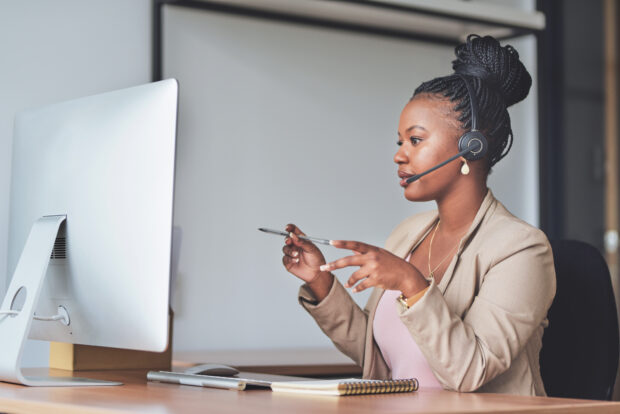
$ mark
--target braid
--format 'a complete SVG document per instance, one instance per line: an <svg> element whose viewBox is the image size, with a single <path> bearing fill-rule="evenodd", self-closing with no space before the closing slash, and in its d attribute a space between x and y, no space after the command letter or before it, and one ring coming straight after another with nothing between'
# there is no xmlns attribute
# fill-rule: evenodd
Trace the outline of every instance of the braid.
<svg viewBox="0 0 620 414"><path fill-rule="evenodd" d="M466 43L456 47L455 52L457 59L452 62L455 73L467 77L475 97L478 115L478 127L488 139L489 150L486 156L489 169L506 156L512 146L513 140L510 117L506 108L526 98L531 84L531 77L521 62L515 49L510 46L502 47L497 40L489 36L481 37L474 35L469 35ZM467 88L462 78L453 74L436 78L421 84L415 91L411 99L421 94L426 94L447 99L454 104L453 109L458 115L458 120L463 130L470 130L472 125L470 100Z"/></svg>

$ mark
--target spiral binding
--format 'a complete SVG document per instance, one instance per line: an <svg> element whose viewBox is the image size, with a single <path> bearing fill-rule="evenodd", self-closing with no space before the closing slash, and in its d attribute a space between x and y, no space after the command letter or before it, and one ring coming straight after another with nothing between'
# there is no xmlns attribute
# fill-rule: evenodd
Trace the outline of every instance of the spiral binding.
<svg viewBox="0 0 620 414"><path fill-rule="evenodd" d="M351 395L374 394L395 393L412 392L418 390L418 380L414 378L409 379L393 380L369 380L349 381L341 383L338 388L341 395Z"/></svg>

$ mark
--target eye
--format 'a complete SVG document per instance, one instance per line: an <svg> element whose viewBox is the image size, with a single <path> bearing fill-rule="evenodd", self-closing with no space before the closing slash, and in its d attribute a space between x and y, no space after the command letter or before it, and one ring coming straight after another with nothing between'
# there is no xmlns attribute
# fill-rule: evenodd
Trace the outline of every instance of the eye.
<svg viewBox="0 0 620 414"><path fill-rule="evenodd" d="M415 146L416 145L422 141L424 140L422 138L414 137L410 137L410 140L411 144ZM404 141L398 140L397 143L398 146L402 146L403 142Z"/></svg>

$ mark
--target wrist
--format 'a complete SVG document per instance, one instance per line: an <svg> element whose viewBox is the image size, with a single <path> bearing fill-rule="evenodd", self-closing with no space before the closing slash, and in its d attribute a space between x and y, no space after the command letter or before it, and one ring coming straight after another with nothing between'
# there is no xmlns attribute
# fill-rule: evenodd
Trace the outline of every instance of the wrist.
<svg viewBox="0 0 620 414"><path fill-rule="evenodd" d="M329 272L319 272L314 278L306 282L308 286L313 293L316 299L319 303L327 296L332 286L334 276Z"/></svg>
<svg viewBox="0 0 620 414"><path fill-rule="evenodd" d="M429 282L414 270L414 274L404 279L401 285L400 291L401 291L404 297L409 298L415 295L430 286Z"/></svg>
<svg viewBox="0 0 620 414"><path fill-rule="evenodd" d="M402 294L397 298L397 302L401 307L401 311L405 311L412 307L415 304L425 295L427 290L428 290L429 286L428 286L410 297L406 297Z"/></svg>
<svg viewBox="0 0 620 414"><path fill-rule="evenodd" d="M321 271L320 271L315 274L313 278L305 282L310 286L320 284L322 285L326 283L325 282L329 281L331 282L333 276L330 272L326 271L325 272Z"/></svg>

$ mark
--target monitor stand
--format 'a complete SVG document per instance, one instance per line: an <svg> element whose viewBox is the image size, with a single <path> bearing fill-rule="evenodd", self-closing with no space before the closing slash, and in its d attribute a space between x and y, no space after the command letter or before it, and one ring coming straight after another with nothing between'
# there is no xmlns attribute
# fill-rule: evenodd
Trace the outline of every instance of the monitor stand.
<svg viewBox="0 0 620 414"><path fill-rule="evenodd" d="M20 365L25 342L28 337L32 321L50 259L52 251L60 226L66 219L65 215L40 217L33 225L19 260L6 295L0 308L0 381L33 386L88 386L121 385L123 383L74 377L40 376L24 376ZM49 323L60 323L54 320ZM23 306L19 303L23 298Z"/></svg>

